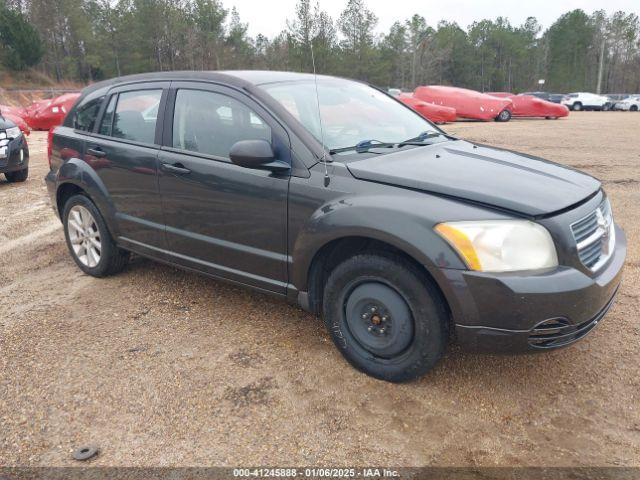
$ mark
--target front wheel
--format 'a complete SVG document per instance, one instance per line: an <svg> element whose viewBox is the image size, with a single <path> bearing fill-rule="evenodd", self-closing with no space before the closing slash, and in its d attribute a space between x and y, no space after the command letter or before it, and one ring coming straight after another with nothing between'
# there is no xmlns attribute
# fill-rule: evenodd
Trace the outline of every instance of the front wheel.
<svg viewBox="0 0 640 480"><path fill-rule="evenodd" d="M25 169L13 172L11 172L5 173L5 176L8 182L13 183L26 181L28 177L28 168L25 168Z"/></svg>
<svg viewBox="0 0 640 480"><path fill-rule="evenodd" d="M508 109L504 109L495 119L495 121L500 122L507 122L511 119L512 115L510 111Z"/></svg>
<svg viewBox="0 0 640 480"><path fill-rule="evenodd" d="M637 105L633 105L630 107L630 111L634 111L634 112L638 111L638 107Z"/></svg>
<svg viewBox="0 0 640 480"><path fill-rule="evenodd" d="M583 108L582 104L579 102L575 102L572 106L572 110L575 111L581 111Z"/></svg>
<svg viewBox="0 0 640 480"><path fill-rule="evenodd" d="M374 377L391 382L401 382L418 378L430 370L442 356L446 347L448 331L448 318L446 306L439 292L427 275L402 257L390 253L362 253L346 260L333 270L326 283L323 301L324 320L335 344L345 358L356 368Z"/></svg>
<svg viewBox="0 0 640 480"><path fill-rule="evenodd" d="M116 246L102 216L92 201L84 195L75 195L68 199L64 206L62 218L67 245L72 257L80 269L91 276L102 277L114 274L122 270L128 262L129 254Z"/></svg>

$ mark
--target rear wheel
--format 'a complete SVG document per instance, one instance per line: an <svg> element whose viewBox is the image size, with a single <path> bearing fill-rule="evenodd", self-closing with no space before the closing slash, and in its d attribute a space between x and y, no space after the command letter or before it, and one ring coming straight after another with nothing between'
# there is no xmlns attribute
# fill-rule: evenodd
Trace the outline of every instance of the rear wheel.
<svg viewBox="0 0 640 480"><path fill-rule="evenodd" d="M548 120L556 120L559 118L555 116L546 116L548 117L544 117Z"/></svg>
<svg viewBox="0 0 640 480"><path fill-rule="evenodd" d="M506 110L501 111L499 115L495 118L495 121L500 122L507 122L511 119L512 115L510 111L508 109L504 109Z"/></svg>
<svg viewBox="0 0 640 480"><path fill-rule="evenodd" d="M23 182L27 180L28 176L28 168L25 168L25 169L13 172L9 172L5 173L5 176L8 182L12 183L19 182Z"/></svg>
<svg viewBox="0 0 640 480"><path fill-rule="evenodd" d="M630 107L630 111L638 111L638 107L637 105L633 105Z"/></svg>
<svg viewBox="0 0 640 480"><path fill-rule="evenodd" d="M348 259L335 268L328 278L324 291L323 306L325 323L337 347L346 359L356 368L372 376L386 381L397 382L412 380L424 374L434 366L444 353L447 341L448 319L446 307L437 289L425 274L402 257L386 253L371 252L358 255Z"/></svg>
<svg viewBox="0 0 640 480"><path fill-rule="evenodd" d="M81 270L90 275L97 277L107 276L119 272L127 265L129 253L117 247L111 236L101 215L97 208L90 199L83 195L74 195L66 201L63 211L63 224L67 245L72 257Z"/></svg>
<svg viewBox="0 0 640 480"><path fill-rule="evenodd" d="M584 108L583 107L581 103L582 102L575 102L572 106L572 110L575 111L580 111Z"/></svg>

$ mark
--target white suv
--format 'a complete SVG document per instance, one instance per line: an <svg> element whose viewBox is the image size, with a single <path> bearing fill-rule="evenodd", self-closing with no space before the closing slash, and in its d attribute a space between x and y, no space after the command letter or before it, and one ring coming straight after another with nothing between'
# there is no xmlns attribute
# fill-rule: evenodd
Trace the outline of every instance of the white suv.
<svg viewBox="0 0 640 480"><path fill-rule="evenodd" d="M572 93L565 95L561 101L562 104L566 106L571 110L577 111L584 110L610 110L610 101L607 97L595 94L583 92L578 93Z"/></svg>
<svg viewBox="0 0 640 480"><path fill-rule="evenodd" d="M616 110L633 111L640 111L640 95L633 95L628 97L623 100L616 102L614 107Z"/></svg>

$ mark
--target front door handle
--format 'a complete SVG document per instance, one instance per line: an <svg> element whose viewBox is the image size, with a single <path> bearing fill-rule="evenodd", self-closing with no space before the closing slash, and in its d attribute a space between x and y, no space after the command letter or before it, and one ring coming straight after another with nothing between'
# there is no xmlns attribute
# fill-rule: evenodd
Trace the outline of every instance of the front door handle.
<svg viewBox="0 0 640 480"><path fill-rule="evenodd" d="M161 169L166 172L180 174L188 174L192 171L191 170L187 168L181 163L170 164L166 163L161 163Z"/></svg>
<svg viewBox="0 0 640 480"><path fill-rule="evenodd" d="M107 154L98 146L94 146L94 147L87 149L87 153L95 157L101 158L106 156Z"/></svg>

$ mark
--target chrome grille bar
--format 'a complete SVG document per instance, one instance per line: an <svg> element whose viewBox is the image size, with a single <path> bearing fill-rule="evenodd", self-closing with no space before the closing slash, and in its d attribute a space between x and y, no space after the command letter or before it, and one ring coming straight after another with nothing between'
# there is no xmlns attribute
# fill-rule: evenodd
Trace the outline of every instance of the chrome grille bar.
<svg viewBox="0 0 640 480"><path fill-rule="evenodd" d="M576 244L578 255L582 263L593 272L597 270L611 257L615 243L615 228L611 208L607 198L592 213L572 224L571 228Z"/></svg>

